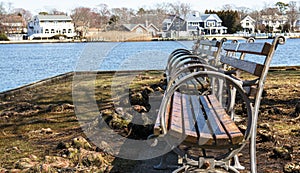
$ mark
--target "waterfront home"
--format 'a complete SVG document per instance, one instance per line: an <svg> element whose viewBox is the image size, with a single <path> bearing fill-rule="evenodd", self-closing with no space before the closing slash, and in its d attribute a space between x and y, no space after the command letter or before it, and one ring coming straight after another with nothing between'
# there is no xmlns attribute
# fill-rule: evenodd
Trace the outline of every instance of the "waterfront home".
<svg viewBox="0 0 300 173"><path fill-rule="evenodd" d="M33 17L33 19L28 22L28 38L30 39L34 39L36 38L41 39L45 39L57 37L61 39L66 38L72 38L76 35L74 27L74 24L71 17L66 15L37 15Z"/></svg>
<svg viewBox="0 0 300 173"><path fill-rule="evenodd" d="M212 35L213 34L223 34L227 33L227 27L222 26L222 21L217 14L201 14L197 12L192 13L194 14L188 14L184 16L172 15L171 15L163 21L163 25L162 29L164 33L164 37L168 37L195 36L202 34Z"/></svg>
<svg viewBox="0 0 300 173"><path fill-rule="evenodd" d="M123 24L122 26L122 30L131 32L139 34L151 34L153 36L157 36L157 34L159 31L159 29L153 24L154 23L148 24L147 20L145 24Z"/></svg>
<svg viewBox="0 0 300 173"><path fill-rule="evenodd" d="M298 19L295 21L294 26L294 30L299 32L300 30L300 12L298 15Z"/></svg>
<svg viewBox="0 0 300 173"><path fill-rule="evenodd" d="M246 33L247 33L251 34L255 32L255 25L256 21L248 15L242 19L240 23L242 28L243 28L243 32Z"/></svg>
<svg viewBox="0 0 300 173"><path fill-rule="evenodd" d="M278 15L276 12L275 14L269 15L262 15L259 22L261 24L272 29L273 32L277 32L281 31L280 27L281 29L285 24L289 22L288 16L286 14L282 15Z"/></svg>
<svg viewBox="0 0 300 173"><path fill-rule="evenodd" d="M1 30L8 36L9 40L22 40L24 35L27 31L25 25L26 27L26 23L25 21L22 17L22 16L14 14L8 14L3 17L0 22Z"/></svg>

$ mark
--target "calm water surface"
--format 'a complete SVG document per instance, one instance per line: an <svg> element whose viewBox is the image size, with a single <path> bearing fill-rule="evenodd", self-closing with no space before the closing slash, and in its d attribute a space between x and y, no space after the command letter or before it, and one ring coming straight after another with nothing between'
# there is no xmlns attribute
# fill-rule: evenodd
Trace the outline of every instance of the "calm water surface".
<svg viewBox="0 0 300 173"><path fill-rule="evenodd" d="M177 48L191 48L193 42L189 41L183 42L167 41L169 42L136 42L114 43L66 43L44 44L16 44L0 45L0 92L15 88L24 85L53 76L72 71L101 70L105 71L116 70L148 70L165 69L168 54ZM283 66L300 65L300 39L289 39L285 45L279 46L272 62L272 66ZM260 61L259 59L254 61Z"/></svg>

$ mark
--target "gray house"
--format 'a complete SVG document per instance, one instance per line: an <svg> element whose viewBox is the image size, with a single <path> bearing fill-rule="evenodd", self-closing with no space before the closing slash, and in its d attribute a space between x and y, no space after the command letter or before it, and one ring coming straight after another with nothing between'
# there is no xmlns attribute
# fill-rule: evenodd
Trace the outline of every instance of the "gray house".
<svg viewBox="0 0 300 173"><path fill-rule="evenodd" d="M215 14L203 14L196 13L192 14L189 14L185 16L181 16L171 15L166 19L163 21L163 25L162 30L164 32L164 36L166 37L187 36L196 36L202 34L210 35L215 34L222 34L227 33L227 27L222 26L222 20Z"/></svg>

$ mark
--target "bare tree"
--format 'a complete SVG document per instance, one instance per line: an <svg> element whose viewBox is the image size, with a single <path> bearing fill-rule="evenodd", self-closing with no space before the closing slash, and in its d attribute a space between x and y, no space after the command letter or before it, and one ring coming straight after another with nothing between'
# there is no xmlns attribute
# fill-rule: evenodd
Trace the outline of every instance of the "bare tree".
<svg viewBox="0 0 300 173"><path fill-rule="evenodd" d="M291 31L294 31L294 24L298 18L299 17L298 14L297 5L296 1L290 1L288 7L289 7L289 11L288 9L287 13L289 20L291 28Z"/></svg>
<svg viewBox="0 0 300 173"><path fill-rule="evenodd" d="M58 10L56 8L52 8L54 9L49 10L49 14L58 15L66 15L66 13Z"/></svg>
<svg viewBox="0 0 300 173"><path fill-rule="evenodd" d="M191 5L187 3L182 3L179 1L175 2L177 3L169 3L169 7L170 5L172 12L171 10L171 14L173 14L181 16L181 15L185 17L183 18L185 18L187 14L191 12Z"/></svg>
<svg viewBox="0 0 300 173"><path fill-rule="evenodd" d="M97 27L98 28L105 29L106 26L110 18L111 13L109 9L107 4L100 4L96 6L98 7L92 10L98 14L94 14L97 19L96 23Z"/></svg>
<svg viewBox="0 0 300 173"><path fill-rule="evenodd" d="M31 19L32 17L32 13L29 11L22 8L16 8L13 10L15 14L18 14L22 16L25 21L27 21Z"/></svg>
<svg viewBox="0 0 300 173"><path fill-rule="evenodd" d="M133 9L124 8L124 7L122 8L113 8L112 10L112 14L118 18L118 23L117 21L116 25L120 25L125 24L129 22L131 18L135 16L135 13Z"/></svg>
<svg viewBox="0 0 300 173"><path fill-rule="evenodd" d="M91 13L91 9L89 8L83 7L79 7L72 10L71 19L72 17L73 21L75 24L76 31L77 31L79 35L85 37L87 33L88 29L90 26Z"/></svg>
<svg viewBox="0 0 300 173"><path fill-rule="evenodd" d="M225 4L224 6L223 4L222 10L227 11L229 11L235 9L235 6L232 4Z"/></svg>

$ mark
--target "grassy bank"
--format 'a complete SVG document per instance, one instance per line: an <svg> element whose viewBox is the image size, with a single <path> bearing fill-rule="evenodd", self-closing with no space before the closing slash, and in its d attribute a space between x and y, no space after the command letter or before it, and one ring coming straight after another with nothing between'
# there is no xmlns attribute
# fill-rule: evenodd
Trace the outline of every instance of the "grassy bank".
<svg viewBox="0 0 300 173"><path fill-rule="evenodd" d="M16 168L18 161L23 158L28 158L35 157L36 162L41 163L46 163L47 156L61 156L61 149L57 146L62 143L68 144L75 138L79 136L85 137L85 135L80 127L75 114L75 108L73 104L72 92L76 86L89 86L93 88L95 93L94 98L98 106L99 111L105 112L114 109L116 104L116 97L122 98L122 93L126 95L126 91L137 92L146 88L160 83L163 76L161 71L149 71L147 72L121 72L117 74L112 72L102 73L76 73L77 79L74 83L74 74L69 75L60 79L46 82L10 92L0 94L0 168L8 170ZM258 151L258 167L261 172L282 172L285 165L289 163L300 163L300 125L299 121L300 89L300 70L294 70L280 71L276 70L270 72L267 79L265 94L262 103L259 122ZM101 148L99 152L103 157L106 163L100 166L109 172L131 172L138 167L140 171L143 162L118 159L104 152ZM291 148L290 157L280 156L276 155L274 147L287 147ZM241 156L242 164L246 166L249 161L246 147ZM117 88L116 94L112 97L112 88ZM87 96L83 89L82 92L82 98ZM263 131L268 131L267 135L263 136ZM148 166L144 169L149 169L152 165ZM158 93L163 93L158 89Z"/></svg>

